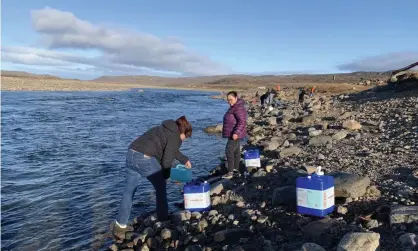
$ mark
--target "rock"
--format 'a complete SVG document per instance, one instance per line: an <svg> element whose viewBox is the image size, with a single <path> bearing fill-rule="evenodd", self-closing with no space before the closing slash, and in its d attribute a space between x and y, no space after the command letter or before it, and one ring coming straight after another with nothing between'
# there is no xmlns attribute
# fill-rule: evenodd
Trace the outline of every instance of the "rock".
<svg viewBox="0 0 418 251"><path fill-rule="evenodd" d="M375 186L370 186L366 189L366 193L369 197L378 198L381 196L381 193L379 189Z"/></svg>
<svg viewBox="0 0 418 251"><path fill-rule="evenodd" d="M240 238L248 238L252 236L253 236L253 234L250 230L246 229L225 229L227 230L222 230L214 234L214 238L215 242L222 242L226 240L227 240L232 243L236 242L240 240Z"/></svg>
<svg viewBox="0 0 418 251"><path fill-rule="evenodd" d="M114 251L118 251L118 248L116 244L111 244L113 245L109 246L109 250Z"/></svg>
<svg viewBox="0 0 418 251"><path fill-rule="evenodd" d="M327 143L332 141L332 138L329 136L319 136L317 137L311 138L309 141L309 145L313 146L317 146L326 145Z"/></svg>
<svg viewBox="0 0 418 251"><path fill-rule="evenodd" d="M390 218L390 223L391 225L395 224L406 223L418 222L418 206L410 206L394 205L391 207Z"/></svg>
<svg viewBox="0 0 418 251"><path fill-rule="evenodd" d="M344 112L339 118L342 120L344 120L356 114L353 112Z"/></svg>
<svg viewBox="0 0 418 251"><path fill-rule="evenodd" d="M237 207L240 208L244 208L245 207L245 203L242 201L238 201L236 204Z"/></svg>
<svg viewBox="0 0 418 251"><path fill-rule="evenodd" d="M213 133L211 134L218 133L222 133L223 127L223 125L221 124L214 126L209 126L204 129L205 132L208 133Z"/></svg>
<svg viewBox="0 0 418 251"><path fill-rule="evenodd" d="M264 143L264 150L268 150L271 151L275 150L281 146L283 144L284 140L283 138L279 137L272 137L270 140L270 141Z"/></svg>
<svg viewBox="0 0 418 251"><path fill-rule="evenodd" d="M222 179L212 184L211 185L210 195L220 194L224 189L230 189L233 185L232 181L228 179Z"/></svg>
<svg viewBox="0 0 418 251"><path fill-rule="evenodd" d="M310 137L315 137L320 135L321 133L322 135L322 130L313 130L315 131L310 131L309 134Z"/></svg>
<svg viewBox="0 0 418 251"><path fill-rule="evenodd" d="M338 206L337 209L337 213L345 215L346 213L347 215L348 209L346 207L342 206Z"/></svg>
<svg viewBox="0 0 418 251"><path fill-rule="evenodd" d="M315 121L315 117L311 115L308 115L301 118L301 120L302 124L306 125L310 125L311 124Z"/></svg>
<svg viewBox="0 0 418 251"><path fill-rule="evenodd" d="M327 251L324 248L317 244L313 243L306 243L302 245L301 250L302 251Z"/></svg>
<svg viewBox="0 0 418 251"><path fill-rule="evenodd" d="M277 125L277 117L270 117L268 120L268 124L271 125Z"/></svg>
<svg viewBox="0 0 418 251"><path fill-rule="evenodd" d="M319 159L317 160L325 160L326 159L325 155L324 155L320 153L320 155L319 153L317 158Z"/></svg>
<svg viewBox="0 0 418 251"><path fill-rule="evenodd" d="M136 250L141 251L149 251L150 250L147 244L145 242L144 245L143 243L139 249Z"/></svg>
<svg viewBox="0 0 418 251"><path fill-rule="evenodd" d="M405 249L410 248L408 249L413 249L417 247L418 247L418 236L415 234L411 233L407 233L400 236L397 242L401 247Z"/></svg>
<svg viewBox="0 0 418 251"><path fill-rule="evenodd" d="M328 174L334 177L334 187L335 197L341 197L345 198L349 197L354 198L363 196L366 192L367 187L370 185L370 180L368 177L358 176L360 175L338 172L336 173Z"/></svg>
<svg viewBox="0 0 418 251"><path fill-rule="evenodd" d="M164 240L171 238L171 230L166 228L165 228L161 230L161 238Z"/></svg>
<svg viewBox="0 0 418 251"><path fill-rule="evenodd" d="M336 133L332 136L332 139L337 141L340 140L341 140L347 137L348 133L349 132L347 132L343 130L344 131L340 131Z"/></svg>
<svg viewBox="0 0 418 251"><path fill-rule="evenodd" d="M191 245L193 246L189 246L184 250L187 251L201 251L204 249L199 245Z"/></svg>
<svg viewBox="0 0 418 251"><path fill-rule="evenodd" d="M295 156L299 155L302 150L298 147L294 146L291 146L291 147L283 149L284 150L280 151L280 157L284 158L285 157Z"/></svg>
<svg viewBox="0 0 418 251"><path fill-rule="evenodd" d="M259 216L257 220L258 223L263 224L268 220L268 217L266 216L261 215L263 216Z"/></svg>
<svg viewBox="0 0 418 251"><path fill-rule="evenodd" d="M275 189L273 193L272 202L273 205L275 206L285 204L295 204L296 202L296 187L292 186L287 186L283 187L280 187Z"/></svg>
<svg viewBox="0 0 418 251"><path fill-rule="evenodd" d="M338 226L338 222L336 220L329 218L323 218L325 219L316 220L311 222L303 227L302 228L303 233L307 235L309 237L317 241L320 240L321 236L329 232L332 232L334 227Z"/></svg>
<svg viewBox="0 0 418 251"><path fill-rule="evenodd" d="M208 226L208 223L206 219L201 219L203 220L200 220L198 224L198 228L199 232L203 232Z"/></svg>
<svg viewBox="0 0 418 251"><path fill-rule="evenodd" d="M380 234L376 233L364 233L354 232L352 233L347 233L342 239L338 245L337 250L338 251L360 251L358 250L367 251L373 251L377 250L380 244L379 239L380 241Z"/></svg>
<svg viewBox="0 0 418 251"><path fill-rule="evenodd" d="M191 219L191 212L187 210L185 210L177 212L172 215L173 221L177 222L181 222L186 221Z"/></svg>
<svg viewBox="0 0 418 251"><path fill-rule="evenodd" d="M202 214L199 212L192 212L191 217L193 219L197 219L198 220L202 218Z"/></svg>
<svg viewBox="0 0 418 251"><path fill-rule="evenodd" d="M377 220L371 219L373 220L368 221L366 224L366 228L369 229L378 228L379 226L379 224Z"/></svg>
<svg viewBox="0 0 418 251"><path fill-rule="evenodd" d="M347 120L343 122L343 128L350 130L358 130L362 128L361 124L358 122L354 120Z"/></svg>
<svg viewBox="0 0 418 251"><path fill-rule="evenodd" d="M253 174L253 177L257 177L255 178L259 177L263 177L267 175L267 174L263 169L259 169L256 173Z"/></svg>

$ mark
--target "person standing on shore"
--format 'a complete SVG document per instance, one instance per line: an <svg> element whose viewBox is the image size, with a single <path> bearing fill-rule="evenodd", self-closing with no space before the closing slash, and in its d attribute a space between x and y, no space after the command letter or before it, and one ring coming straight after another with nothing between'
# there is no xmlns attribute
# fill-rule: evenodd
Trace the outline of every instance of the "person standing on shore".
<svg viewBox="0 0 418 251"><path fill-rule="evenodd" d="M230 107L224 116L223 121L223 131L222 133L223 137L228 139L225 150L227 159L228 167L228 173L222 177L231 179L234 171L238 171L240 163L241 158L240 145L240 140L246 138L247 113L244 100L239 98L236 91L232 91L227 94L227 102L229 103Z"/></svg>
<svg viewBox="0 0 418 251"><path fill-rule="evenodd" d="M143 176L151 182L155 189L156 193L156 208L157 216L159 221L164 221L168 219L168 207L166 185L166 181L170 176L170 170L174 159L176 159L188 168L192 168L188 157L182 154L179 150L183 141L192 136L192 127L184 115L176 120L164 120L161 125L153 127L136 139L130 144L126 158L126 172L125 188L116 221L113 228L113 235L121 239L125 238L126 231L133 231L133 229L127 225L129 220L133 197Z"/></svg>

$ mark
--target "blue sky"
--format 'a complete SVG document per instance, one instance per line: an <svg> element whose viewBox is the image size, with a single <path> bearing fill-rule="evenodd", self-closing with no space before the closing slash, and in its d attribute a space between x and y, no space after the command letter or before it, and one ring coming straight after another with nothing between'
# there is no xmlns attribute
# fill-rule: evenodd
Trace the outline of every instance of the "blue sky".
<svg viewBox="0 0 418 251"><path fill-rule="evenodd" d="M38 73L46 73L67 77L90 79L102 75L129 75L138 74L170 76L208 75L242 73L251 74L323 73L359 71L379 71L399 68L418 60L418 0L398 1L380 0L324 1L320 0L290 1L217 1L104 1L2 0L2 70L23 70Z"/></svg>

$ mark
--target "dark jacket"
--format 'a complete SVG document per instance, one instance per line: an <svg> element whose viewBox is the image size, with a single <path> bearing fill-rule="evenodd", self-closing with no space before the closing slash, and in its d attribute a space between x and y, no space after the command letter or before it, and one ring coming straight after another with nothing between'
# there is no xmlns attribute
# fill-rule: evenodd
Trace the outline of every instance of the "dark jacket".
<svg viewBox="0 0 418 251"><path fill-rule="evenodd" d="M129 148L142 153L149 156L155 157L159 162L163 170L165 178L169 178L170 173L170 169L172 166L173 160L176 159L181 163L184 164L189 160L188 157L182 154L179 149L180 149L182 142L180 136L180 132L177 125L174 120L167 120L162 122L162 125L153 127L132 142Z"/></svg>
<svg viewBox="0 0 418 251"><path fill-rule="evenodd" d="M239 139L240 138L245 138L246 134L247 118L247 113L246 109L244 105L245 104L244 100L240 99L238 99L236 103L231 107L229 109L225 114L223 120L223 130L222 134L224 138L232 138L232 134L237 134Z"/></svg>

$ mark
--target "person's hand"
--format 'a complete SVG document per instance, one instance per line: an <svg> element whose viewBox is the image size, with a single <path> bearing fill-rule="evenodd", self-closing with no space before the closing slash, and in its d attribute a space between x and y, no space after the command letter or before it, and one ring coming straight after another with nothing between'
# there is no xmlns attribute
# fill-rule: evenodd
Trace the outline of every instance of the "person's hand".
<svg viewBox="0 0 418 251"><path fill-rule="evenodd" d="M234 139L232 140L237 140L238 139L238 135L237 134L233 134L232 138Z"/></svg>
<svg viewBox="0 0 418 251"><path fill-rule="evenodd" d="M185 167L190 169L192 166L190 161L188 161L185 163Z"/></svg>

